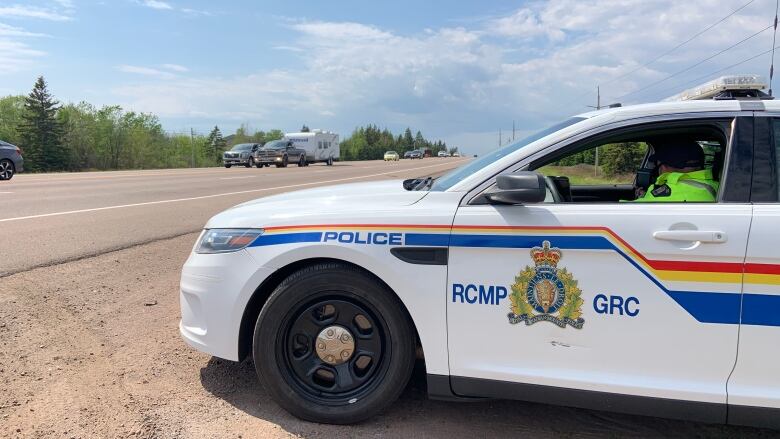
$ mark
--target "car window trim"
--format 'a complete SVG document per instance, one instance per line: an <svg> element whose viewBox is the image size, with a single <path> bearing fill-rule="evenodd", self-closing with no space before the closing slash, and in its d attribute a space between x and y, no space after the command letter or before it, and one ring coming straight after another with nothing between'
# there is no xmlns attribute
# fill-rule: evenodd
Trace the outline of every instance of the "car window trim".
<svg viewBox="0 0 780 439"><path fill-rule="evenodd" d="M780 157L778 157L776 143L779 139L775 138L774 123L780 124L780 112L755 112L754 117L755 123L753 172L751 190L751 202L758 204L777 204L780 200L780 184L777 179L780 172ZM760 136L760 132L766 127L766 135Z"/></svg>
<svg viewBox="0 0 780 439"><path fill-rule="evenodd" d="M623 128L647 124L696 119L724 119L749 118L753 116L753 111L715 111L711 112L678 113L672 114L645 116L616 121L592 128L560 140L541 149L500 170L473 187L465 193L460 202L460 207L482 204L477 201L479 196L495 185L496 178L499 174L516 172L526 168L533 163L552 153L593 136ZM724 182L727 174L729 159L728 154L724 163L724 172L722 182ZM727 149L731 147L732 140L730 137ZM749 198L745 198L746 201L738 201L739 204L748 202ZM587 203L591 204L616 204L614 203ZM735 131L732 127L731 137Z"/></svg>

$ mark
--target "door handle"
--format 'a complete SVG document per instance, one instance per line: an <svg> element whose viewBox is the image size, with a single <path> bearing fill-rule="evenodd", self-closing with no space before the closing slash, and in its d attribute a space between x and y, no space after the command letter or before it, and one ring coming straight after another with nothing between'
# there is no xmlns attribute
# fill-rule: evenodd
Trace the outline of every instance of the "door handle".
<svg viewBox="0 0 780 439"><path fill-rule="evenodd" d="M658 240L675 241L697 242L718 243L723 243L727 241L727 237L725 233L720 231L708 231L686 230L667 230L665 231L657 231L653 233L653 237Z"/></svg>

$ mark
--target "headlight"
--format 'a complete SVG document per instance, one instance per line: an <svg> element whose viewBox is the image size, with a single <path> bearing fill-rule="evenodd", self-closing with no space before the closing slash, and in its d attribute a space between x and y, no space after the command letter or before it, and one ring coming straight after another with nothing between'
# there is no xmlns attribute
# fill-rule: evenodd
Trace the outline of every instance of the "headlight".
<svg viewBox="0 0 780 439"><path fill-rule="evenodd" d="M265 231L262 229L209 229L204 232L195 248L196 253L207 254L233 252L240 250L246 247L250 244Z"/></svg>

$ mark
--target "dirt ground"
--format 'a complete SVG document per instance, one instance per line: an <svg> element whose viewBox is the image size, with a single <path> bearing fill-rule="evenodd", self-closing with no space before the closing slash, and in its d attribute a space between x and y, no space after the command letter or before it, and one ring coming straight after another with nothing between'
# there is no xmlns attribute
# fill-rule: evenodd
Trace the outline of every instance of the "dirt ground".
<svg viewBox="0 0 780 439"><path fill-rule="evenodd" d="M420 367L402 397L384 414L357 426L327 426L297 420L278 407L258 384L251 361L236 363L213 358L188 348L178 336L179 305L177 289L180 269L197 235L188 235L68 263L31 270L0 279L0 437L62 438L123 437L137 438L368 437L565 437L736 437L776 437L778 432L692 423L507 401L454 403L426 400L424 372Z"/></svg>

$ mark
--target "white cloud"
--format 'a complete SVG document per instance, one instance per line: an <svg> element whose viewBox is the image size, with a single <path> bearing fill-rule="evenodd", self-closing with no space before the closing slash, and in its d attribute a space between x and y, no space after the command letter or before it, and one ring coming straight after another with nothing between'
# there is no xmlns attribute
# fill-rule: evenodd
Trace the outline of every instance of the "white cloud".
<svg viewBox="0 0 780 439"><path fill-rule="evenodd" d="M23 28L12 26L6 24L0 23L0 37L47 37L47 34L31 32L27 31Z"/></svg>
<svg viewBox="0 0 780 439"><path fill-rule="evenodd" d="M172 118L195 118L248 121L258 126L296 128L302 121L347 132L356 125L373 122L396 130L409 124L429 136L452 138L468 151L477 146L495 148L498 129L511 130L512 120L517 120L519 131L531 130L584 110L584 104L595 104L595 86L601 83L604 100L630 92L689 65L769 25L770 17L763 13L775 5L769 0L759 0L696 40L619 81L609 81L636 68L693 35L737 7L722 0L701 0L697 2L618 0L555 0L531 3L503 17L493 17L455 27L422 30L418 33L404 34L362 23L297 20L286 22L294 37L272 48L296 53L302 66L224 77L192 77L163 82L173 73L145 68L131 72L151 78L114 89L126 106ZM771 32L766 32L752 41L634 99L658 99L676 93L683 82L764 51L771 43ZM738 71L767 70L768 58L741 66Z"/></svg>
<svg viewBox="0 0 780 439"><path fill-rule="evenodd" d="M0 17L19 18L33 18L54 21L68 21L72 19L71 15L52 9L26 5L20 5L5 6L0 6Z"/></svg>
<svg viewBox="0 0 780 439"><path fill-rule="evenodd" d="M44 56L45 52L31 48L26 44L16 41L0 38L0 74L5 74L18 72L28 68L33 65L35 59Z"/></svg>
<svg viewBox="0 0 780 439"><path fill-rule="evenodd" d="M143 0L142 3L145 6L153 9L164 10L170 10L175 9L170 4L164 1L154 0Z"/></svg>
<svg viewBox="0 0 780 439"><path fill-rule="evenodd" d="M154 77L162 79L171 79L176 77L176 75L170 72L160 70L148 67L137 66L129 65L120 65L115 68L122 72L132 74Z"/></svg>
<svg viewBox="0 0 780 439"><path fill-rule="evenodd" d="M187 72L190 70L186 67L181 65L175 64L163 64L161 67L165 69L177 72Z"/></svg>

